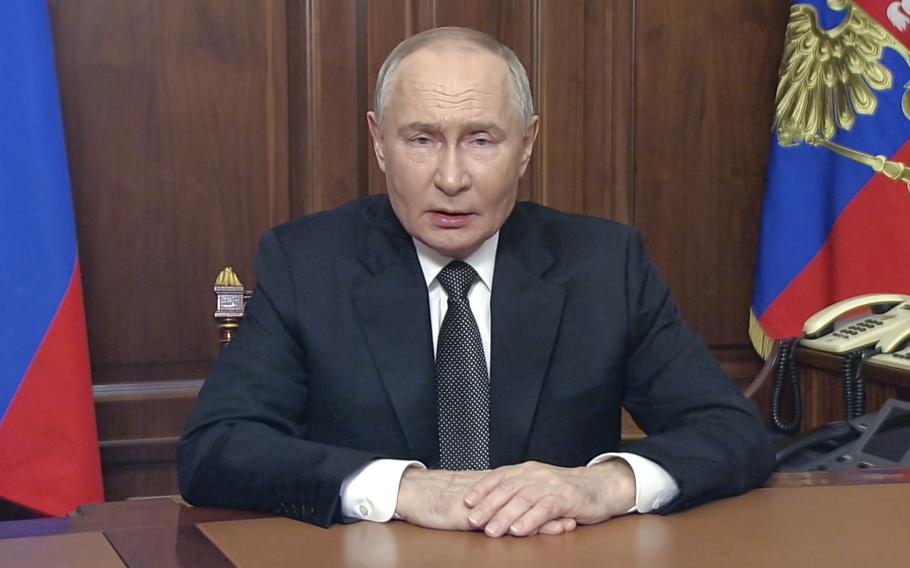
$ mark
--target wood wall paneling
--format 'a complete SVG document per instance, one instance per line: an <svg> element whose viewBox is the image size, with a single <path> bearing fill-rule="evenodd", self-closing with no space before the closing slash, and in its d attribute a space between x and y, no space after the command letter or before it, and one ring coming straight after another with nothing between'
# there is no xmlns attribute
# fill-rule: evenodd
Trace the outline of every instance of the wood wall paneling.
<svg viewBox="0 0 910 568"><path fill-rule="evenodd" d="M50 5L78 231L94 383L101 386L204 378L216 352L211 285L219 269L230 263L252 284L252 263L259 235L268 227L288 218L287 52L285 2L276 0L195 0L78 1L51 0ZM152 391L132 400L96 398L107 498L176 490L172 447L195 397L183 398L178 405L167 395ZM115 457L129 454L140 461L130 464ZM157 445L157 458L147 452Z"/></svg>
<svg viewBox="0 0 910 568"><path fill-rule="evenodd" d="M175 464L177 439L194 406L202 380L113 384L95 386L95 396L105 494L107 500L118 500L138 495L162 495L177 493L177 482Z"/></svg>
<svg viewBox="0 0 910 568"><path fill-rule="evenodd" d="M561 210L576 212L584 212L585 136L586 128L603 127L603 108L597 108L592 116L586 115L585 98L585 49L584 2L570 2L558 5L551 2L543 4L539 27L540 54L538 85L538 105L541 118L541 128L538 146L540 165L540 201Z"/></svg>
<svg viewBox="0 0 910 568"><path fill-rule="evenodd" d="M634 118L631 108L634 91L633 61L634 3L630 0L617 0L613 2L541 2L538 26L539 56L534 65L537 77L537 95L542 127L538 150L540 187L535 199L558 209L614 219L624 222L631 222L633 140L631 135Z"/></svg>
<svg viewBox="0 0 910 568"><path fill-rule="evenodd" d="M611 51L611 66L604 78L604 94L609 97L609 110L605 117L605 139L609 145L603 159L610 164L609 176L604 183L604 201L601 206L614 220L628 224L632 222L633 208L635 131L634 126L635 68L635 5L633 0L618 0L610 3L604 18L608 44ZM599 181L597 176L589 173L588 178L594 184L595 192ZM597 65L596 56L592 54L587 57L593 67ZM590 166L595 167L597 155L592 152ZM596 27L597 17L591 17L589 25ZM596 42L591 42L592 50L596 50ZM591 200L598 202L592 195Z"/></svg>
<svg viewBox="0 0 910 568"><path fill-rule="evenodd" d="M266 228L287 218L287 160L286 59L284 3L276 1L246 2L159 0L128 2L102 0L90 2L54 1L51 7L78 229L93 372L96 382L198 378L198 362L209 363L213 356L210 286L219 268L230 262L249 275L258 236Z"/></svg>
<svg viewBox="0 0 910 568"><path fill-rule="evenodd" d="M683 314L712 346L745 345L764 175L778 65L789 6L784 2L754 2L750 0L697 0L670 3L653 0L637 1L635 59L636 63L634 222L643 232L648 249L670 286Z"/></svg>
<svg viewBox="0 0 910 568"><path fill-rule="evenodd" d="M291 0L289 4L290 75L287 87L290 94L291 116L290 142L292 154L290 191L293 217L335 207L364 194L361 180L366 177L368 152L365 116L366 108L365 79L362 64L364 56L361 46L364 4L355 2L339 2L331 0Z"/></svg>
<svg viewBox="0 0 910 568"><path fill-rule="evenodd" d="M366 129L365 113L373 108L372 100L375 94L375 85L379 70L386 57L403 39L420 31L433 27L435 20L435 0L428 0L420 2L401 1L381 3L366 2L366 36L359 39L365 43L365 74L362 89L366 94L365 106L361 109L362 129ZM368 140L368 145L366 190L368 194L385 194L385 178L378 166L373 153L372 140Z"/></svg>

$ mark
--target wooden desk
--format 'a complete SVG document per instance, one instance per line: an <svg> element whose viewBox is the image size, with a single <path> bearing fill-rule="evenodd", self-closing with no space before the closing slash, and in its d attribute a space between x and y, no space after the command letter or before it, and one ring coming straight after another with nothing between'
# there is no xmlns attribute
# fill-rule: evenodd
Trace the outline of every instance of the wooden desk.
<svg viewBox="0 0 910 568"><path fill-rule="evenodd" d="M449 566L603 566L682 567L888 566L905 565L910 554L906 538L910 515L910 469L865 472L848 478L814 473L777 477L774 486L667 517L648 515L624 517L561 536L490 539L481 534L426 530L396 521L388 524L360 523L323 529L290 520L235 511L185 507L168 500L95 505L76 518L0 523L0 564L7 566L172 566L197 567L368 566L372 567ZM840 482L854 483L863 479L877 483L856 485L825 485Z"/></svg>

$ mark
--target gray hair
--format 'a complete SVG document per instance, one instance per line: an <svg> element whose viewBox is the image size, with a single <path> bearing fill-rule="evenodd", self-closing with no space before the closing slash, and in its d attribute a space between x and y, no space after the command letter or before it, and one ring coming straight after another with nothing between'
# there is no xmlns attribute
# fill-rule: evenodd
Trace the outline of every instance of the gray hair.
<svg viewBox="0 0 910 568"><path fill-rule="evenodd" d="M441 27L423 31L404 40L390 53L379 70L374 96L374 109L378 125L382 125L383 118L391 93L394 76L402 60L409 55L424 47L447 42L456 43L465 43L482 49L500 57L507 64L513 84L513 101L517 111L525 127L529 126L534 115L534 105L526 70L513 51L489 35L472 29L459 27Z"/></svg>

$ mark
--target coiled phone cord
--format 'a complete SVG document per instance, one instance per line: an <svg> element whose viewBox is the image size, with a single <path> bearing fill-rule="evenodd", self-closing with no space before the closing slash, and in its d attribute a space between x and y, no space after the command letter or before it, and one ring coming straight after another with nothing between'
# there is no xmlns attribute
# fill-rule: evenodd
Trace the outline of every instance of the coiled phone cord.
<svg viewBox="0 0 910 568"><path fill-rule="evenodd" d="M800 430L802 417L802 404L801 387L799 373L794 360L793 354L798 338L790 338L779 341L779 360L775 382L773 390L771 414L772 424L776 430L784 434L790 435L794 434ZM784 386L788 379L791 386L794 410L791 422L784 422L781 417L781 408Z"/></svg>
<svg viewBox="0 0 910 568"><path fill-rule="evenodd" d="M863 415L865 412L865 383L862 373L862 367L867 354L860 350L845 354L843 364L843 385L845 412L847 421Z"/></svg>

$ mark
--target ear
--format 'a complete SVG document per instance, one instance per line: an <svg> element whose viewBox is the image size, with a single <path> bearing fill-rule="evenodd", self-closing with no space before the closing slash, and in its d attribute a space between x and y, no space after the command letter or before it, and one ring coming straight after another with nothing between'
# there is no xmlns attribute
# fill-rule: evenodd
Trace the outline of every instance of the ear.
<svg viewBox="0 0 910 568"><path fill-rule="evenodd" d="M519 175L523 175L531 158L534 144L539 130L539 116L535 114L532 118L530 123L525 132L522 142L522 148L520 172Z"/></svg>
<svg viewBox="0 0 910 568"><path fill-rule="evenodd" d="M381 129L377 122L376 115L372 110L367 113L367 121L373 144L374 153L375 153L380 170L385 173L384 141Z"/></svg>

